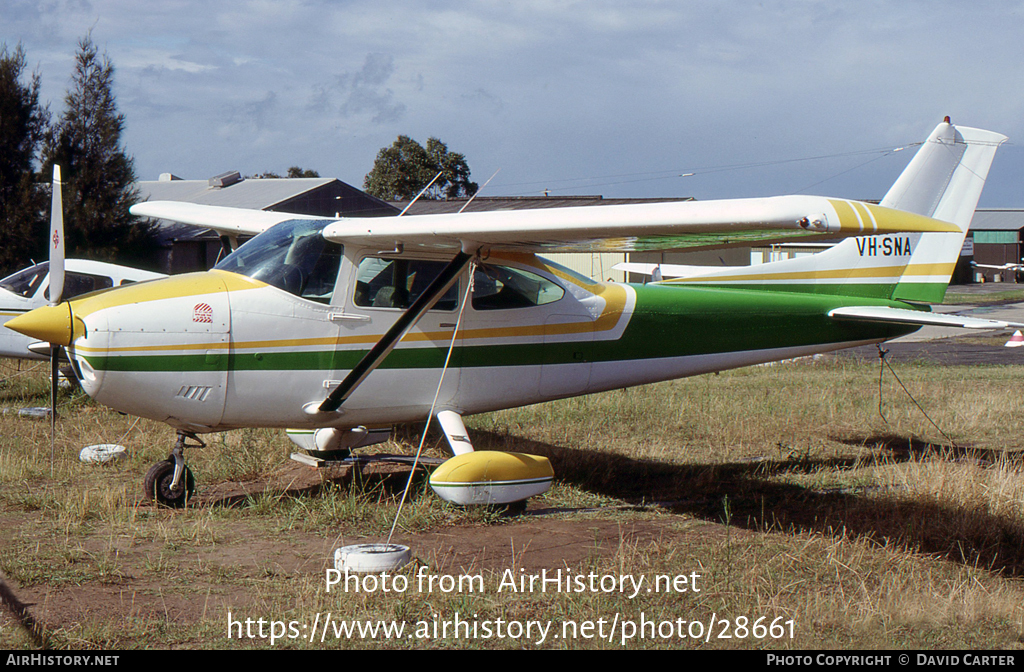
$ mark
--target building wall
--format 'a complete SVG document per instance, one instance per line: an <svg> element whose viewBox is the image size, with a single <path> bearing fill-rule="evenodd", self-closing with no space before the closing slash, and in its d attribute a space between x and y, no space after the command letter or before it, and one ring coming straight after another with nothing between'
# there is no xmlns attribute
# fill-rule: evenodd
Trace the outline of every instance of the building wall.
<svg viewBox="0 0 1024 672"><path fill-rule="evenodd" d="M978 264L999 265L1007 263L1021 263L1021 245L1019 241L1019 231L975 231L973 235L974 239L974 261ZM974 272L983 274L986 282L993 282L998 273L1002 282L1017 282L1017 274L989 269L975 269Z"/></svg>
<svg viewBox="0 0 1024 672"><path fill-rule="evenodd" d="M372 217L397 215L399 211L395 207L337 180L324 186L307 192L278 204L268 209L274 211L329 217Z"/></svg>

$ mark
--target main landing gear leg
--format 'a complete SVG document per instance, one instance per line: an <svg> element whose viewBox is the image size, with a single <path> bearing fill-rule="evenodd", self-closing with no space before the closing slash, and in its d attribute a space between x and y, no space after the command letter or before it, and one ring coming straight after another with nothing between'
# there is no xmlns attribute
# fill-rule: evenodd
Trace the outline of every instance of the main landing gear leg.
<svg viewBox="0 0 1024 672"><path fill-rule="evenodd" d="M190 469L186 466L182 452L186 446L186 440L189 436L197 442L189 447L201 447L206 445L194 435L179 431L171 455L165 460L154 465L147 474L144 480L144 490L146 498L152 498L160 505L172 508L183 508L195 492L195 479Z"/></svg>

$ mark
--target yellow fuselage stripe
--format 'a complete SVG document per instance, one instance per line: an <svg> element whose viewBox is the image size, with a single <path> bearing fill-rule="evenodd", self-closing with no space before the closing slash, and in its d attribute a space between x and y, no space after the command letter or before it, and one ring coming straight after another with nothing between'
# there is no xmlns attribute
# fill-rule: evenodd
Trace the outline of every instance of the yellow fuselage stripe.
<svg viewBox="0 0 1024 672"><path fill-rule="evenodd" d="M625 307L627 296L626 289L619 285L594 285L598 296L605 299L605 306L600 316L595 321L529 325L467 329L460 332L460 339L486 339L549 336L607 332L615 328ZM373 344L380 340L383 334L359 334L361 335L299 339L286 339L226 342L213 342L106 348L93 348L83 345L76 346L76 350L87 353L147 352L213 350L331 346ZM409 342L444 341L451 338L451 330L429 332L409 333L402 339ZM173 297L155 296L147 300L151 301L188 295L179 293Z"/></svg>
<svg viewBox="0 0 1024 672"><path fill-rule="evenodd" d="M858 278L891 278L905 276L949 276L956 265L937 263L935 264L911 264L904 266L890 266L791 272L708 276L688 278L678 278L664 281L668 283L706 284L727 281L803 280L841 279Z"/></svg>

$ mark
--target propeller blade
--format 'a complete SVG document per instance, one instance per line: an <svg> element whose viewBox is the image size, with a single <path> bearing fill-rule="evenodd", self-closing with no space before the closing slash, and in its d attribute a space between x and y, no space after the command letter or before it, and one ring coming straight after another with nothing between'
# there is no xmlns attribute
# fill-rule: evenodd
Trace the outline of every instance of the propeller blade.
<svg viewBox="0 0 1024 672"><path fill-rule="evenodd" d="M53 175L51 214L49 241L49 299L50 305L57 305L61 301L64 287L65 255L61 172L59 166L55 165Z"/></svg>
<svg viewBox="0 0 1024 672"><path fill-rule="evenodd" d="M60 345L50 345L50 352L51 376L50 402L50 467L51 477L53 476L54 470L55 438L55 431L57 411L57 399L59 368L59 359L58 354Z"/></svg>
<svg viewBox="0 0 1024 672"><path fill-rule="evenodd" d="M50 402L51 406L50 410L51 426L52 427L56 417L57 397L59 382L59 368L60 364L59 349L60 346L55 345L51 345L50 359L51 367L51 379Z"/></svg>
<svg viewBox="0 0 1024 672"><path fill-rule="evenodd" d="M48 241L49 249L49 302L52 307L60 304L63 294L65 279L65 249L63 216L61 171L59 165L54 165L52 188L51 215L50 232ZM57 396L59 381L59 345L51 342L50 351L51 375L50 406L50 465L52 478L54 467L54 459L55 429L57 413Z"/></svg>

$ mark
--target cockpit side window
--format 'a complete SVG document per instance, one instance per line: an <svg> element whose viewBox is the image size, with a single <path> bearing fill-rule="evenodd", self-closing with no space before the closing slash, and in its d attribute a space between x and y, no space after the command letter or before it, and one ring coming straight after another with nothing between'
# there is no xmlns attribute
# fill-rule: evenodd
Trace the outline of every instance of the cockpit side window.
<svg viewBox="0 0 1024 672"><path fill-rule="evenodd" d="M475 310L499 310L530 307L544 305L561 299L564 295L564 290L552 281L530 272L515 268L491 265L483 265L478 267L474 275L474 284L472 296L472 305Z"/></svg>
<svg viewBox="0 0 1024 672"><path fill-rule="evenodd" d="M7 277L0 281L0 286L14 293L26 298L30 298L35 295L48 273L48 262L44 262L15 273Z"/></svg>
<svg viewBox="0 0 1024 672"><path fill-rule="evenodd" d="M293 220L279 224L250 240L216 265L216 269L238 273L266 283L305 299L327 304L331 302L343 252L343 246L323 239L322 230L330 221L322 220Z"/></svg>
<svg viewBox="0 0 1024 672"><path fill-rule="evenodd" d="M421 295L447 265L440 261L395 258L367 257L359 262L353 300L356 306L384 308L407 308ZM438 301L432 309L450 311L456 308L458 300L458 287L456 282Z"/></svg>

